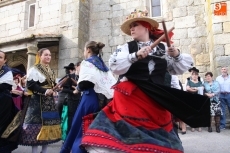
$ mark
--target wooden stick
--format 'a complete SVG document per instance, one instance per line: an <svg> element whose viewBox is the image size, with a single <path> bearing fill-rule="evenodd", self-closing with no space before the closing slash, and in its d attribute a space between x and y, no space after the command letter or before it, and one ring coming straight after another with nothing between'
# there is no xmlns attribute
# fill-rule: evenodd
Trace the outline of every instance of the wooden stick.
<svg viewBox="0 0 230 153"><path fill-rule="evenodd" d="M158 45L164 38L165 40L165 34L163 34L163 35L156 40L155 40L153 44L150 45L151 49L152 49ZM166 34L168 34L174 30L174 27L173 27L169 29ZM142 59L140 55L138 56L138 60Z"/></svg>
<svg viewBox="0 0 230 153"><path fill-rule="evenodd" d="M69 77L67 76L58 83L57 84L54 88L53 86L53 90L57 90L55 89L59 88L59 86L61 86L66 82Z"/></svg>
<svg viewBox="0 0 230 153"><path fill-rule="evenodd" d="M71 77L72 82L76 85L77 85L77 81L72 78Z"/></svg>
<svg viewBox="0 0 230 153"><path fill-rule="evenodd" d="M167 31L166 24L165 26L165 21L163 19L162 23L164 32L167 45L167 47L170 47L171 46L169 38Z"/></svg>
<svg viewBox="0 0 230 153"><path fill-rule="evenodd" d="M165 34L164 34L155 41L154 42L154 43L150 45L152 46L150 46L152 49L158 45L164 38L165 40ZM174 29L174 27L170 28L167 32L167 34L173 31Z"/></svg>

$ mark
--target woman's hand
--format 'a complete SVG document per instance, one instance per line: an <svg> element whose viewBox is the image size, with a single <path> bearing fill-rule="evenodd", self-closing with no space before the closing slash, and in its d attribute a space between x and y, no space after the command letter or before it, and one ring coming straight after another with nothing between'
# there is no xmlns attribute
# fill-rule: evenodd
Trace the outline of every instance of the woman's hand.
<svg viewBox="0 0 230 153"><path fill-rule="evenodd" d="M27 96L30 94L28 92L24 92L24 95Z"/></svg>
<svg viewBox="0 0 230 153"><path fill-rule="evenodd" d="M139 51L138 50L136 54L138 59L143 59L148 56L149 53L153 51L152 50L150 46L144 46L146 47L142 47Z"/></svg>
<svg viewBox="0 0 230 153"><path fill-rule="evenodd" d="M214 97L214 94L212 93L206 93L205 95L209 97L210 98Z"/></svg>
<svg viewBox="0 0 230 153"><path fill-rule="evenodd" d="M53 91L53 96L57 96L57 92L55 91Z"/></svg>
<svg viewBox="0 0 230 153"><path fill-rule="evenodd" d="M48 96L46 95L51 96L53 94L53 90L51 89L47 89L45 95Z"/></svg>
<svg viewBox="0 0 230 153"><path fill-rule="evenodd" d="M194 92L197 92L199 90L196 88L192 88L193 93Z"/></svg>
<svg viewBox="0 0 230 153"><path fill-rule="evenodd" d="M21 96L22 96L23 92L23 91L18 90L14 89L10 91L12 92L11 93Z"/></svg>
<svg viewBox="0 0 230 153"><path fill-rule="evenodd" d="M191 92L195 92L194 93L198 91L199 90L195 87L189 87L187 90Z"/></svg>
<svg viewBox="0 0 230 153"><path fill-rule="evenodd" d="M56 90L57 92L58 90L58 92L63 90L63 87L59 86L58 86Z"/></svg>
<svg viewBox="0 0 230 153"><path fill-rule="evenodd" d="M78 94L79 92L76 88L73 92L73 94Z"/></svg>
<svg viewBox="0 0 230 153"><path fill-rule="evenodd" d="M76 86L72 86L73 89L76 89Z"/></svg>
<svg viewBox="0 0 230 153"><path fill-rule="evenodd" d="M174 57L180 56L179 55L180 53L178 49L177 49L173 46L170 47L169 46L167 52L169 56Z"/></svg>

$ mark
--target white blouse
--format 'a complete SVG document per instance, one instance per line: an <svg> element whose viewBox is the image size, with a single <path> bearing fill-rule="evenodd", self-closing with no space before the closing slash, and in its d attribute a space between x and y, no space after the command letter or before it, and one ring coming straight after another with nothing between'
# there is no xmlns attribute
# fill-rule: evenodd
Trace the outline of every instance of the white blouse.
<svg viewBox="0 0 230 153"><path fill-rule="evenodd" d="M83 62L82 60L79 76L78 83L82 82L83 81L89 81L93 83L94 85L94 89L96 93L101 93L103 94L109 99L113 97L113 94L114 90L110 88L116 83L116 79L113 76L111 72L112 71L104 72L100 70L93 64L89 62L84 60Z"/></svg>
<svg viewBox="0 0 230 153"><path fill-rule="evenodd" d="M128 43L126 43L126 44L118 46L116 51L111 55L109 61L109 65L110 69L114 74L119 75L125 74L129 69L132 64L138 60L135 55L135 52L130 54L129 51L128 47ZM160 52L165 55L164 56L167 62L167 67L170 74L174 75L178 75L182 74L187 71L187 70L193 66L193 61L192 57L188 54L186 54L184 53L175 58L171 57L165 53L165 51ZM149 64L149 68L150 74L154 69L155 64L153 60L150 60L148 66ZM139 42L138 44L139 48L141 48L148 45L149 46L152 42L150 41L146 43L148 44L147 45L143 45L143 43ZM152 54L157 52L155 47L150 54L151 56ZM167 49L166 45L165 48Z"/></svg>
<svg viewBox="0 0 230 153"><path fill-rule="evenodd" d="M32 80L37 82L38 81L41 83L45 82L46 78L45 75L40 72L37 68L33 66L34 67L32 67L28 70L27 77L27 81L31 81Z"/></svg>
<svg viewBox="0 0 230 153"><path fill-rule="evenodd" d="M3 75L0 79L0 84L5 83L13 86L16 87L16 85L13 80L13 75L11 71L8 71L7 73Z"/></svg>
<svg viewBox="0 0 230 153"><path fill-rule="evenodd" d="M174 75L170 75L172 76L171 81L171 88L179 89L180 91L181 87L179 83L179 79L178 76Z"/></svg>

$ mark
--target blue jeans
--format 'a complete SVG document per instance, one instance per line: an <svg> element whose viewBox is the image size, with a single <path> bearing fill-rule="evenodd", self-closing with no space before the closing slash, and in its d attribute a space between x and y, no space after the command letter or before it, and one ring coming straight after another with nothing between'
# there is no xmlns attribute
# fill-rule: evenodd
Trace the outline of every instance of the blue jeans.
<svg viewBox="0 0 230 153"><path fill-rule="evenodd" d="M222 116L221 114L220 121L220 128L225 128L226 124L226 111L225 113L226 109L226 105L228 108L230 114L230 94L220 94L220 97L219 98L221 102L221 107L223 114Z"/></svg>

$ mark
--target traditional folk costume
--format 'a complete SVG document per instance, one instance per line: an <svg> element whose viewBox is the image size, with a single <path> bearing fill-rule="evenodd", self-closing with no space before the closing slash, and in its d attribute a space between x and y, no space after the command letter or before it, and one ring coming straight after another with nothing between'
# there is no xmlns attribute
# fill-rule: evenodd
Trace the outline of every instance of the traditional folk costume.
<svg viewBox="0 0 230 153"><path fill-rule="evenodd" d="M108 69L100 57L93 55L87 59L83 61L82 60L81 67L78 82L78 90L79 90L83 92L81 100L74 117L72 124L71 129L61 150L61 153L83 153L87 152L79 147L81 142L84 129L83 127L82 129L83 120L82 118L87 115L90 114L100 111L100 103L99 99L98 94L103 94L108 99L112 98L113 96L113 91L110 87L116 83L116 81L112 74Z"/></svg>
<svg viewBox="0 0 230 153"><path fill-rule="evenodd" d="M29 103L24 121L20 145L34 146L45 145L52 143L58 142L61 137L60 118L57 110L55 104L53 96L45 96L46 89L53 89L55 82L55 78L54 71L50 69L50 66L46 67L40 64L38 64L29 69L27 76L27 89L33 93L30 97Z"/></svg>
<svg viewBox="0 0 230 153"><path fill-rule="evenodd" d="M166 46L162 43L153 49L151 54L144 59L138 60L135 54L140 49L145 46L150 46L154 41L153 39L146 43L136 41L132 41L117 47L117 49L111 56L109 62L110 68L114 74L125 76L128 81L121 82L114 86L114 98L96 117L85 132L81 144L91 153L97 152L136 153L152 152L171 153L179 153L183 152L183 148L181 142L173 130L171 115L171 113L182 119L184 121L195 126L209 126L209 102L206 97L198 95L192 95L189 93L176 89L171 88L163 85L166 71L168 70L171 74L181 74L189 69L193 65L193 61L190 55L186 54L180 54L177 58L169 57L166 53ZM130 30L129 25L135 21L144 21L149 23L154 27L158 28L158 23L142 14L142 12L137 12L137 14L131 14L126 22L122 24L121 28L124 33L130 35ZM197 116L202 121L197 124ZM88 116L88 120L90 120L90 116ZM161 30L155 30L158 32Z"/></svg>
<svg viewBox="0 0 230 153"><path fill-rule="evenodd" d="M13 79L13 75L9 67L5 66L1 66L3 67L0 70L0 110L1 108L0 115L0 153L9 153L15 149L16 149L18 144L17 139L16 141L12 141L12 137L13 138L15 134L14 129L15 131L15 125L18 126L19 124L18 120L17 119L14 123L16 124L11 124L17 112L17 111L14 105L10 91L12 90L12 85L15 85Z"/></svg>
<svg viewBox="0 0 230 153"><path fill-rule="evenodd" d="M75 74L69 74L69 77L62 87L64 87L63 88L59 95L65 95L63 102L62 112L61 117L62 115L62 125L61 123L62 129L62 140L65 140L69 131L70 130L74 115L76 111L80 101L81 95L81 93L75 94L73 94L74 89L73 88L72 86L76 86L72 80L72 79L76 81L76 83L79 77L79 76Z"/></svg>

